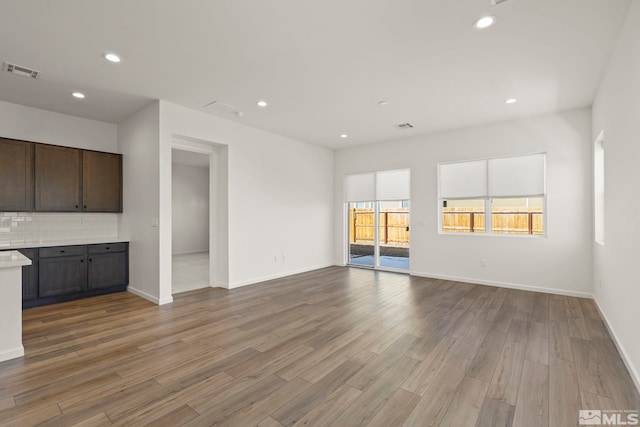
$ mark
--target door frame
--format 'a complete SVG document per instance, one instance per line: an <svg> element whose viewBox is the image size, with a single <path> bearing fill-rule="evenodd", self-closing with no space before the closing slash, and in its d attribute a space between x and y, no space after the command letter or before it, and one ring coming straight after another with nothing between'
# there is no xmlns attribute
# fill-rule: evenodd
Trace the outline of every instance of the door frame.
<svg viewBox="0 0 640 427"><path fill-rule="evenodd" d="M345 202L344 205L345 218L348 218L345 222L346 235L345 244L346 244L345 257L344 261L346 266L351 267L401 273L410 274L411 258L411 240L409 240L409 269L401 269L389 267L383 267L379 265L380 255L380 237L379 233L380 225L380 203L385 201L372 200L374 201L365 201L368 202L373 203L374 209L374 241L373 245L374 249L374 265L372 266L355 264L350 263L350 235L349 212L349 204L358 202ZM409 208L409 219L410 217L411 208ZM408 200L411 207L411 202L409 198Z"/></svg>
<svg viewBox="0 0 640 427"><path fill-rule="evenodd" d="M228 287L228 264L227 260L228 254L224 249L228 233L226 227L226 217L219 212L224 212L223 205L226 210L226 180L223 179L226 174L226 169L222 168L224 161L217 146L212 144L174 135L172 139L171 150L175 149L207 155L209 159L209 287ZM173 193L170 201L173 205Z"/></svg>

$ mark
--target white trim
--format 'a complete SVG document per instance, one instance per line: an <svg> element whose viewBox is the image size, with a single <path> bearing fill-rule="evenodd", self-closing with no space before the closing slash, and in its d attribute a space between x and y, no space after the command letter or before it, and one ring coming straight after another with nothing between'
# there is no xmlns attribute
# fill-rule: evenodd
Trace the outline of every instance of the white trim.
<svg viewBox="0 0 640 427"><path fill-rule="evenodd" d="M271 280L282 278L290 276L297 274L304 273L325 268L330 267L336 264L330 263L323 264L290 271L262 277L258 278L250 279L245 281L233 283L228 285L228 289L233 289L246 286L257 284Z"/></svg>
<svg viewBox="0 0 640 427"><path fill-rule="evenodd" d="M622 344L607 317L601 308L596 297L594 296L594 301L597 308L611 337L632 379L639 393L640 393L640 373L633 364L628 354L625 350Z"/></svg>
<svg viewBox="0 0 640 427"><path fill-rule="evenodd" d="M158 298L148 293L135 288L128 285L127 289L128 291L153 303L157 305L162 305L174 302L173 301L173 297L167 298L161 300Z"/></svg>
<svg viewBox="0 0 640 427"><path fill-rule="evenodd" d="M593 219L594 242L602 246L605 246L605 211L606 207L605 198L605 165L604 130L601 130L593 145ZM602 159L602 164L598 164L597 156L600 152ZM598 193L598 189L602 189L602 198Z"/></svg>
<svg viewBox="0 0 640 427"><path fill-rule="evenodd" d="M474 284L513 289L536 292L584 298L592 299L593 297L590 293L553 288L510 283L506 282L498 282L479 279L451 276L428 273L418 272L412 271L410 274L414 276L446 280Z"/></svg>
<svg viewBox="0 0 640 427"><path fill-rule="evenodd" d="M24 348L21 344L20 346L10 350L6 350L2 352L0 352L0 362L2 362L24 356Z"/></svg>
<svg viewBox="0 0 640 427"><path fill-rule="evenodd" d="M230 289L229 284L227 283L220 282L218 283L213 283L208 286L212 288L217 288Z"/></svg>

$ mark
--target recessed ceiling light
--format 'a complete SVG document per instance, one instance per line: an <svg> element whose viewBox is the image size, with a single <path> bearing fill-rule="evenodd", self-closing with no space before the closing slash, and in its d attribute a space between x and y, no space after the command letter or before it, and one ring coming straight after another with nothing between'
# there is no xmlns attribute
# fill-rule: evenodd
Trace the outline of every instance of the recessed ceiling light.
<svg viewBox="0 0 640 427"><path fill-rule="evenodd" d="M268 103L266 101L262 100L258 101L257 104L258 106L263 108L268 106Z"/></svg>
<svg viewBox="0 0 640 427"><path fill-rule="evenodd" d="M346 138L349 136L346 134L342 134L341 133L340 138Z"/></svg>
<svg viewBox="0 0 640 427"><path fill-rule="evenodd" d="M505 101L506 104L513 104L517 102L517 99L513 98L510 98Z"/></svg>
<svg viewBox="0 0 640 427"><path fill-rule="evenodd" d="M494 16L487 15L489 16L484 16L479 18L475 21L473 25L475 29L485 29L495 24L497 18Z"/></svg>
<svg viewBox="0 0 640 427"><path fill-rule="evenodd" d="M79 92L74 92L73 91L72 96L79 99L84 99L85 97L85 95L83 93Z"/></svg>
<svg viewBox="0 0 640 427"><path fill-rule="evenodd" d="M117 63L121 62L121 59L117 54L113 53L104 53L103 56L106 60L113 63Z"/></svg>

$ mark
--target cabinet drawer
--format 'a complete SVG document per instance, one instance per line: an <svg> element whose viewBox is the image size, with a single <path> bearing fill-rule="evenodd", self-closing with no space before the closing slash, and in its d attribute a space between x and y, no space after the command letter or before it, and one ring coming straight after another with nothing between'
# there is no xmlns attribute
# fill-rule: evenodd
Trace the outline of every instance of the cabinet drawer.
<svg viewBox="0 0 640 427"><path fill-rule="evenodd" d="M107 243L109 244L104 244L88 245L88 250L89 254L105 253L114 252L122 252L126 251L127 247L127 243Z"/></svg>
<svg viewBox="0 0 640 427"><path fill-rule="evenodd" d="M59 257L63 256L84 255L86 252L86 246L82 245L78 246L61 246L45 248L39 248L39 257L42 258Z"/></svg>

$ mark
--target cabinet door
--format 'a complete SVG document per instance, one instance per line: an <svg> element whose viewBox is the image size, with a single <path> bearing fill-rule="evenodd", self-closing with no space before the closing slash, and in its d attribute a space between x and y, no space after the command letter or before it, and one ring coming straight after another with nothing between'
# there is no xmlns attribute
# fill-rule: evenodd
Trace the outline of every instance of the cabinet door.
<svg viewBox="0 0 640 427"><path fill-rule="evenodd" d="M47 145L35 144L35 211L42 211L69 212L82 210L81 203L81 150Z"/></svg>
<svg viewBox="0 0 640 427"><path fill-rule="evenodd" d="M27 142L0 138L0 211L29 211L33 210L33 182L34 144Z"/></svg>
<svg viewBox="0 0 640 427"><path fill-rule="evenodd" d="M87 276L87 270L85 260L86 256L74 256L54 258L41 258L39 261L39 297L45 297L62 295L86 290Z"/></svg>
<svg viewBox="0 0 640 427"><path fill-rule="evenodd" d="M32 300L38 298L38 268L37 249L20 249L19 252L21 253L32 261L32 265L22 267L22 300L25 301Z"/></svg>
<svg viewBox="0 0 640 427"><path fill-rule="evenodd" d="M83 210L87 212L122 212L122 155L105 153L89 151L83 151Z"/></svg>
<svg viewBox="0 0 640 427"><path fill-rule="evenodd" d="M127 263L127 252L120 252L118 253L95 254L89 255L88 276L88 289L97 289L128 284Z"/></svg>

